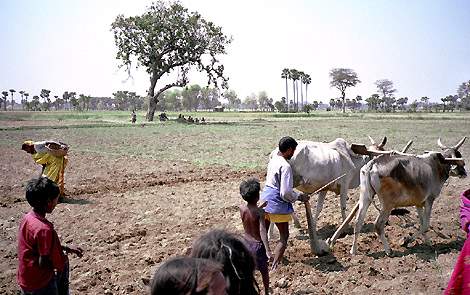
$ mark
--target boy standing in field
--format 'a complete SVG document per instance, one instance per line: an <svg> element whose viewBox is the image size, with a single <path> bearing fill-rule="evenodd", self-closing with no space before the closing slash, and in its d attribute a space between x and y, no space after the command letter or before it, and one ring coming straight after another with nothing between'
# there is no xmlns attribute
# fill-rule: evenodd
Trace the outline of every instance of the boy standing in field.
<svg viewBox="0 0 470 295"><path fill-rule="evenodd" d="M18 235L18 258L19 262L17 276L17 281L21 290L21 294L30 295L43 295L41 294L65 295L69 295L69 274L68 257L63 253L72 253L81 258L83 252L82 248L61 246L57 233L54 229L53 224L46 219L46 214L51 214L58 202L59 194L59 188L53 181L45 177L29 180L26 189L26 198L28 202L32 207L32 210L25 215L20 224Z"/></svg>
<svg viewBox="0 0 470 295"><path fill-rule="evenodd" d="M244 236L250 250L256 259L257 269L261 272L265 293L265 294L269 294L269 279L268 262L271 258L271 254L268 242L267 232L265 222L264 212L261 208L266 205L266 202L258 208L257 204L260 197L260 184L258 180L253 178L251 178L240 183L240 194L247 203L239 207L244 230Z"/></svg>

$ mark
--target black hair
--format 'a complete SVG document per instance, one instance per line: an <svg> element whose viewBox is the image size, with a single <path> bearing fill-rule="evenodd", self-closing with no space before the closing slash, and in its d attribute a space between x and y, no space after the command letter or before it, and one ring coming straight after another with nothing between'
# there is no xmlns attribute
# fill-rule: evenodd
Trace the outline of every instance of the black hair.
<svg viewBox="0 0 470 295"><path fill-rule="evenodd" d="M191 253L191 257L196 257L209 259L222 263L224 276L229 279L228 295L259 295L259 288L254 276L255 266L255 262L254 257L242 241L237 235L228 232L224 230L213 230L201 236L194 242Z"/></svg>
<svg viewBox="0 0 470 295"><path fill-rule="evenodd" d="M153 277L151 285L151 295L164 295L169 294L180 295L202 295L207 294L210 283L214 280L214 275L218 272L222 272L222 267L219 263L206 259L186 257L176 257L164 262L156 271Z"/></svg>
<svg viewBox="0 0 470 295"><path fill-rule="evenodd" d="M242 181L239 188L240 190L240 194L245 201L249 202L253 200L257 197L259 197L260 185L258 179L254 178L249 178L249 179Z"/></svg>
<svg viewBox="0 0 470 295"><path fill-rule="evenodd" d="M287 151L290 148L296 149L294 148L296 148L298 144L297 144L296 140L289 136L288 136L281 138L279 142L279 151L283 153Z"/></svg>
<svg viewBox="0 0 470 295"><path fill-rule="evenodd" d="M26 191L25 195L28 202L33 208L38 209L44 209L47 205L48 201L55 199L59 196L60 190L56 183L46 177L42 177L38 178L29 180L26 186Z"/></svg>

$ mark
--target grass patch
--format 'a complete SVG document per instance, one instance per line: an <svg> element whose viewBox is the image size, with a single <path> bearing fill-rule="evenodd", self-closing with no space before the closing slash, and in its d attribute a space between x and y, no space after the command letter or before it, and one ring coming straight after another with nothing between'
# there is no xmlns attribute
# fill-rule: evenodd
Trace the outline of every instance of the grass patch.
<svg viewBox="0 0 470 295"><path fill-rule="evenodd" d="M410 152L420 153L426 150L438 150L436 142L440 136L444 144L453 145L463 136L470 136L470 119L460 114L455 118L442 119L442 114L421 114L417 116L406 114L400 116L384 114L365 114L361 113L346 115L277 118L275 114L257 113L242 114L238 117L232 112L222 114L204 113L204 117L209 119L209 125L182 124L174 121L161 123L157 122L141 127L140 124L132 125L124 119L125 112L107 114L102 112L96 114L79 117L72 115L63 117L64 124L53 126L38 126L0 127L1 146L15 148L26 139L40 140L45 139L60 139L70 144L72 153L92 153L106 157L126 156L155 159L167 162L187 161L199 166L226 165L235 170L265 168L267 163L267 157L282 136L289 135L299 140L328 141L341 137L350 142L369 144L367 134L379 141L384 136L388 137L386 148L400 149L410 140L414 141ZM469 143L462 147L464 156L470 155ZM102 121L90 121L98 116L102 116ZM114 119L119 120L120 116L123 120L109 123ZM70 126L65 123L74 121ZM24 123L32 123L25 119Z"/></svg>

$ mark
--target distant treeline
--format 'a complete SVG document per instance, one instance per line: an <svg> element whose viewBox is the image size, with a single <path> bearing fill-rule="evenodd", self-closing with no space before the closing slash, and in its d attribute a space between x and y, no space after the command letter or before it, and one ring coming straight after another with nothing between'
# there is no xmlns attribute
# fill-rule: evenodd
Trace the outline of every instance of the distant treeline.
<svg viewBox="0 0 470 295"><path fill-rule="evenodd" d="M230 89L222 92L217 88L205 87L196 84L184 87L167 90L160 95L157 107L160 111L186 111L211 110L220 106L230 110L244 110L274 112L310 112L318 109L335 110L341 110L344 102L344 108L353 111L393 112L439 111L470 110L470 81L464 82L459 86L455 95L449 95L440 99L441 102L430 102L430 98L425 96L418 99L410 99L406 97L395 98L392 93L396 90L391 88L393 82L386 80L380 80L376 82L379 89L386 83L389 87L388 92L382 91L382 96L373 93L368 99L357 95L354 99L331 98L326 105L320 100L314 100L308 104L305 94L305 100L294 99L289 101L284 97L277 101L269 97L266 91L261 91L257 94L253 93L241 100L235 91ZM60 98L58 95L51 96L51 91L43 88L40 94L29 99L29 93L22 91L17 91L21 98L21 103L16 103L14 99L16 90L2 91L1 104L1 109L6 110L44 111L63 110L84 111L97 110L146 110L148 106L148 99L133 92L127 91L116 91L112 97L94 97L90 95L78 94L72 91L65 91Z"/></svg>

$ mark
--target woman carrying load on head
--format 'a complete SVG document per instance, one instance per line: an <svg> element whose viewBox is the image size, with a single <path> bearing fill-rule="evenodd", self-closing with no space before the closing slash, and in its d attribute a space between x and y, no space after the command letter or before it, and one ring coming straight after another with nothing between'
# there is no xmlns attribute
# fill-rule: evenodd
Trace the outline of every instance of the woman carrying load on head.
<svg viewBox="0 0 470 295"><path fill-rule="evenodd" d="M65 168L68 162L67 153L69 148L67 144L61 142L48 140L49 141L41 141L35 142L28 140L22 144L22 150L23 150L32 155L33 160L38 164L43 166L42 172L41 174L46 177L57 183L60 189L60 199L63 199L65 194L64 181L64 176Z"/></svg>

